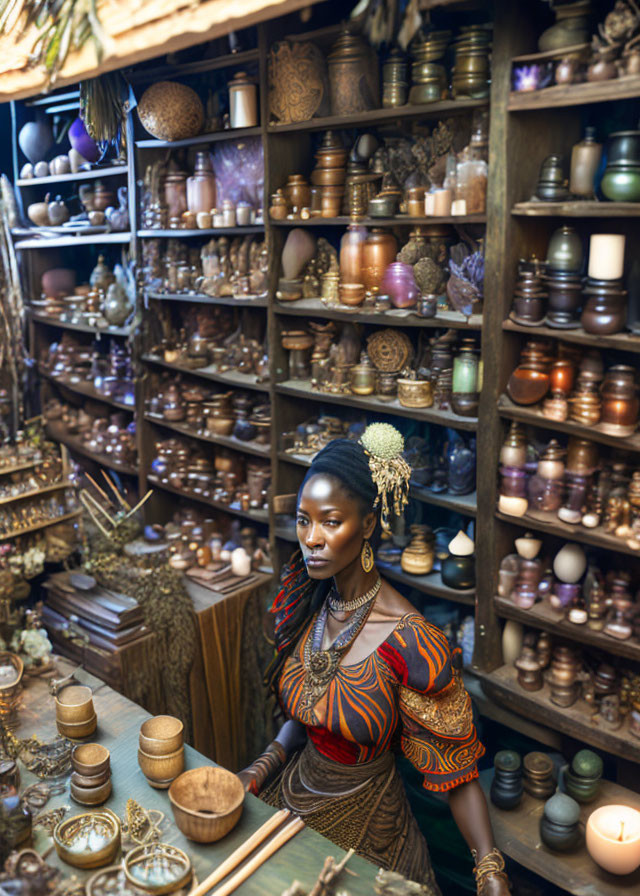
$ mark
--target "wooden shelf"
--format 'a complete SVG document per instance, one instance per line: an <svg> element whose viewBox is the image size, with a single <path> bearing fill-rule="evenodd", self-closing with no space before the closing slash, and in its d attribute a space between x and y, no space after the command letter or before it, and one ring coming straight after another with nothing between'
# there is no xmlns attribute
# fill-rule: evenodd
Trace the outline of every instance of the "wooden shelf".
<svg viewBox="0 0 640 896"><path fill-rule="evenodd" d="M517 673L514 667L503 666L489 673L477 673L481 679L484 691L495 700L503 703L510 709L573 738L626 760L640 763L640 739L636 738L629 732L626 719L620 729L614 731L602 723L598 726L591 721L589 705L581 698L570 707L562 708L551 703L549 686L545 684L541 690L533 692L526 691L517 685Z"/></svg>
<svg viewBox="0 0 640 896"><path fill-rule="evenodd" d="M316 299L301 299L290 302L274 302L274 309L278 314L303 317L316 316L328 319L342 320L375 325L390 326L467 329L478 330L482 329L482 314L475 314L467 318L458 311L439 311L435 318L421 318L413 310L395 309L383 312L369 311L359 308L351 309L347 306L333 305L325 305L321 299Z"/></svg>
<svg viewBox="0 0 640 896"><path fill-rule="evenodd" d="M534 798L525 792L519 806L510 810L501 810L489 801L489 793L493 775L493 769L486 769L480 772L480 782L487 797L492 826L498 848L509 857L573 896L626 896L640 889L640 869L629 875L619 876L610 874L598 866L590 856L583 841L579 848L569 853L558 854L541 843L539 827L545 801ZM580 819L583 830L590 814L596 809L606 805L626 805L640 810L640 798L638 794L602 778L597 798L591 803L580 806Z"/></svg>
<svg viewBox="0 0 640 896"><path fill-rule="evenodd" d="M57 318L35 313L32 309L28 309L32 320L35 322L68 330L90 333L96 336L114 336L129 337L132 332L131 328L121 327L108 327L102 328L96 327L92 327L86 324L81 324L61 321Z"/></svg>
<svg viewBox="0 0 640 896"><path fill-rule="evenodd" d="M62 426L49 422L46 425L46 430L47 437L64 445L73 453L80 454L98 465L106 467L122 474L137 477L138 472L136 467L129 465L121 464L113 460L107 455L99 454L88 449L79 438L70 434Z"/></svg>
<svg viewBox="0 0 640 896"><path fill-rule="evenodd" d="M66 380L52 375L39 367L39 372L41 376L59 387L84 396L91 399L131 413L135 413L135 405L126 404L103 394L97 391L92 384L84 382L70 382Z"/></svg>
<svg viewBox="0 0 640 896"><path fill-rule="evenodd" d="M181 497L187 500L192 500L212 508L260 523L267 524L269 520L269 515L267 510L254 510L244 511L240 507L223 503L175 488L167 483L163 483L154 476L150 474L147 478L148 483L153 486Z"/></svg>
<svg viewBox="0 0 640 896"><path fill-rule="evenodd" d="M413 485L410 488L410 496L423 503L444 508L467 515L475 516L477 509L477 496L475 492L464 496L456 496L445 493L435 493L426 488ZM280 449L277 454L279 460L308 468L311 464L313 456L288 453Z"/></svg>
<svg viewBox="0 0 640 896"><path fill-rule="evenodd" d="M471 215L447 216L431 216L411 217L407 215L401 215L390 217L362 217L357 219L357 223L365 226L376 227L388 227L401 226L412 227L422 225L445 224L461 225L486 224L486 214L475 214ZM353 220L350 216L328 217L317 216L305 220L300 219L270 220L271 225L278 227L319 227L334 226L347 227Z"/></svg>
<svg viewBox="0 0 640 896"><path fill-rule="evenodd" d="M9 533L4 534L0 534L0 542L21 536L26 535L39 530L77 517L81 515L82 510L78 510L65 514L52 519L43 521L32 525L27 528L20 530L15 530Z"/></svg>
<svg viewBox="0 0 640 896"><path fill-rule="evenodd" d="M359 408L378 415L386 414L399 415L409 419L417 420L462 430L475 431L477 424L477 418L459 416L450 411L444 411L432 408L423 408L419 409L403 407L396 398L389 402L380 401L373 397L363 397L350 394L335 394L313 390L309 381L289 380L275 385L277 393L309 400Z"/></svg>
<svg viewBox="0 0 640 896"><path fill-rule="evenodd" d="M571 540L595 546L603 549L637 557L639 552L628 546L624 540L605 533L600 526L591 530L582 526L565 523L552 515L531 511L520 517L509 515L496 510L496 518L513 525L520 526L526 529L530 528L550 534L566 540Z"/></svg>
<svg viewBox="0 0 640 896"><path fill-rule="evenodd" d="M515 216L538 217L604 218L637 218L640 214L640 203L630 202L569 201L564 202L527 201L519 203L514 206L511 213Z"/></svg>
<svg viewBox="0 0 640 896"><path fill-rule="evenodd" d="M72 246L114 244L128 244L131 240L131 232L81 235L83 234L61 236L21 239L13 245L16 250L35 249L43 249Z"/></svg>
<svg viewBox="0 0 640 896"><path fill-rule="evenodd" d="M264 232L264 225L260 224L255 225L239 226L227 228L195 229L150 229L137 231L137 236L141 238L157 238L176 239L200 237L205 238L213 236L259 234Z"/></svg>
<svg viewBox="0 0 640 896"><path fill-rule="evenodd" d="M230 436L215 435L208 433L196 432L190 427L182 423L170 422L160 416L146 411L143 418L157 425L172 430L185 436L245 453L266 458L270 457L270 445L261 445L250 441L245 442Z"/></svg>
<svg viewBox="0 0 640 896"><path fill-rule="evenodd" d="M105 168L58 175L51 175L42 177L24 178L17 179L16 184L19 187L29 187L41 185L51 185L59 183L72 183L80 181L103 178L104 177L127 176L128 171L126 163L124 165L105 167Z"/></svg>
<svg viewBox="0 0 640 896"><path fill-rule="evenodd" d="M263 134L260 126L249 127L222 130L200 135L190 138L173 141L168 141L151 138L136 140L135 144L138 149L170 149L187 147L237 139L241 139L251 137L259 137Z"/></svg>
<svg viewBox="0 0 640 896"><path fill-rule="evenodd" d="M175 363L169 363L157 356L149 354L142 354L141 360L178 372L241 388L264 392L269 392L269 383L258 383L255 377L231 371L220 373L211 366L194 369Z"/></svg>
<svg viewBox="0 0 640 896"><path fill-rule="evenodd" d="M236 298L232 296L221 296L215 297L204 294L192 293L163 293L150 291L146 293L147 299L162 301L173 301L197 303L216 305L223 305L229 307L259 307L264 308L268 307L268 298L258 296L251 298Z"/></svg>
<svg viewBox="0 0 640 896"><path fill-rule="evenodd" d="M382 562L376 560L376 564L382 575L390 580L409 586L427 595L470 606L475 606L476 589L468 590L459 590L450 588L443 583L439 572L433 572L423 576L411 575L405 572L398 566Z"/></svg>
<svg viewBox="0 0 640 896"><path fill-rule="evenodd" d="M245 65L259 60L259 50L257 48L228 54L208 59L200 60L195 62L149 68L134 69L128 73L129 80L136 84L170 78L184 78L192 75L205 73L225 68Z"/></svg>
<svg viewBox="0 0 640 896"><path fill-rule="evenodd" d="M501 416L541 428L562 432L608 445L620 449L636 452L640 452L640 432L636 431L633 436L621 438L602 432L599 424L592 426L587 426L571 421L558 421L547 418L541 413L540 406L520 406L516 404L506 395L501 395L498 401L498 409Z"/></svg>
<svg viewBox="0 0 640 896"><path fill-rule="evenodd" d="M436 101L428 104L408 105L392 108L383 108L357 113L347 116L327 116L286 124L270 123L267 127L267 133L274 134L331 129L351 129L361 126L368 126L390 124L396 121L406 121L414 119L425 120L438 119L444 115L463 114L488 106L488 100L461 99L463 100L454 100Z"/></svg>
<svg viewBox="0 0 640 896"><path fill-rule="evenodd" d="M517 606L511 600L495 595L494 603L497 614L502 618L515 620L533 628L538 628L565 639L592 646L608 653L626 657L635 661L640 661L640 644L635 638L620 640L590 629L587 624L579 625L571 623L562 611L554 610L546 600L539 601L529 609L523 609Z"/></svg>
<svg viewBox="0 0 640 896"><path fill-rule="evenodd" d="M605 81L553 86L538 90L526 92L510 92L507 110L511 112L559 108L603 102L613 102L640 97L640 75L631 75Z"/></svg>
<svg viewBox="0 0 640 896"><path fill-rule="evenodd" d="M34 497L70 487L72 487L72 483L66 479L58 482L15 495L4 497L0 497L0 506L4 506L21 500Z"/></svg>
<svg viewBox="0 0 640 896"><path fill-rule="evenodd" d="M41 457L38 461L31 461L9 467L0 467L0 476L22 471L36 467L43 463L45 458Z"/></svg>
<svg viewBox="0 0 640 896"><path fill-rule="evenodd" d="M503 322L503 330L533 337L538 336L546 338L599 348L609 348L629 352L640 353L640 335L626 332L607 336L598 336L586 333L582 328L578 327L574 329L559 329L542 325L538 326L524 326L508 319Z"/></svg>

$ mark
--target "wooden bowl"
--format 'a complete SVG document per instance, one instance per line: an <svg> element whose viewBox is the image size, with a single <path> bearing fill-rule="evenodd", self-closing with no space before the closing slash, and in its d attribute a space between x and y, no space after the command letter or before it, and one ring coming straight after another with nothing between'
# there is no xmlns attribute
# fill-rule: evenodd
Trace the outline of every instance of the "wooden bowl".
<svg viewBox="0 0 640 896"><path fill-rule="evenodd" d="M186 771L174 781L169 789L169 796L176 825L186 837L197 842L209 843L219 840L231 831L241 816L245 793L243 784L236 775L223 768L208 766Z"/></svg>
<svg viewBox="0 0 640 896"><path fill-rule="evenodd" d="M153 756L146 753L140 749L138 751L138 763L143 773L148 780L158 783L164 783L174 780L184 770L184 748L182 745L179 749L164 756Z"/></svg>
<svg viewBox="0 0 640 896"><path fill-rule="evenodd" d="M61 690L55 699L57 721L67 724L85 722L95 715L95 711L92 699L92 692L89 687L72 685Z"/></svg>
<svg viewBox="0 0 640 896"><path fill-rule="evenodd" d="M160 715L147 720L141 725L139 739L139 748L149 756L159 756L163 757L176 752L183 744L183 723L177 718L166 715Z"/></svg>
<svg viewBox="0 0 640 896"><path fill-rule="evenodd" d="M109 766L102 772L95 775L82 775L74 771L71 775L71 783L79 787L96 787L106 782L110 778L111 772Z"/></svg>
<svg viewBox="0 0 640 896"><path fill-rule="evenodd" d="M63 819L54 829L53 838L56 850L60 858L68 864L78 868L98 868L113 862L120 847L121 829L118 817L110 809L86 812ZM86 847L90 836L92 847Z"/></svg>
<svg viewBox="0 0 640 896"><path fill-rule="evenodd" d="M94 712L93 717L88 720L76 723L64 723L58 720L56 722L59 733L63 736L73 740L80 740L90 736L94 733L97 727L97 716Z"/></svg>
<svg viewBox="0 0 640 896"><path fill-rule="evenodd" d="M106 781L97 786L91 787L87 787L79 786L72 780L70 784L70 795L74 800L82 805L91 806L97 806L102 804L111 796L112 786L111 776Z"/></svg>
<svg viewBox="0 0 640 896"><path fill-rule="evenodd" d="M78 774L86 776L96 776L104 773L108 771L110 767L110 753L108 749L101 744L93 743L89 743L76 746L72 752L71 758L73 767Z"/></svg>

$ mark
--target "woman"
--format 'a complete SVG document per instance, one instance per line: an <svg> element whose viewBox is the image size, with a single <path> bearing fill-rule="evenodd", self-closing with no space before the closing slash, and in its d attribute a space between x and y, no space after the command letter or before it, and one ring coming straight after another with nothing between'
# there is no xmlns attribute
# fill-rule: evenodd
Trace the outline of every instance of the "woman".
<svg viewBox="0 0 640 896"><path fill-rule="evenodd" d="M470 702L442 632L426 621L376 570L371 542L376 543L380 525L387 529L390 512L401 513L407 499L410 469L402 457L403 437L387 423L369 425L359 442L338 439L324 448L313 461L298 496L297 529L300 549L282 575L282 587L274 602L277 655L269 676L288 721L260 758L241 773L246 788L278 807L287 806L313 828L346 849L352 847L369 860L424 885L429 896L440 896L431 865L427 845L410 810L391 750L395 741L424 778L427 790L448 791L452 814L475 859L477 892L489 896L506 896L509 892L503 859L494 844L486 802L478 782L477 759L484 753L473 724Z"/></svg>

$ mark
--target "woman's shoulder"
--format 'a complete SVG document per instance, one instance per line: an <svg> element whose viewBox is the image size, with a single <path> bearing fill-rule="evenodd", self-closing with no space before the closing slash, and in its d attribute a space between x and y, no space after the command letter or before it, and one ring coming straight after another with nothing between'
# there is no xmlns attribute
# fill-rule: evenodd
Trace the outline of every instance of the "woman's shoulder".
<svg viewBox="0 0 640 896"><path fill-rule="evenodd" d="M447 639L441 629L429 622L419 613L412 611L404 615L381 650L383 657L396 676L400 684L422 693L441 690L451 680L451 653Z"/></svg>

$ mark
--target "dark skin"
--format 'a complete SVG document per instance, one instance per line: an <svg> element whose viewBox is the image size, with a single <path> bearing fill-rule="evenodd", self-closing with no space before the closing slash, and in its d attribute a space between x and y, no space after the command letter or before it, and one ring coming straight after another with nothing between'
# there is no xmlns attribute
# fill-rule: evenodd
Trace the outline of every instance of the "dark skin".
<svg viewBox="0 0 640 896"><path fill-rule="evenodd" d="M360 502L352 497L339 480L325 474L317 474L306 481L299 498L297 517L297 534L309 577L316 580L324 580L333 577L342 601L353 600L367 591L376 583L379 574L375 567L368 573L364 572L360 559L363 542L372 536L377 522L375 512L364 512ZM373 653L388 637L403 617L415 612L415 608L383 578L382 584L366 623L342 661L345 666L361 662ZM455 821L469 848L476 851L478 860L488 854L495 846L486 800L479 784L476 780L458 786L449 791L449 804ZM350 622L350 613L329 613L323 639L323 649L328 648ZM277 739L287 753L304 741L304 727L290 720L282 727ZM489 896L509 896L509 888L504 881L491 877L486 880L484 892Z"/></svg>

